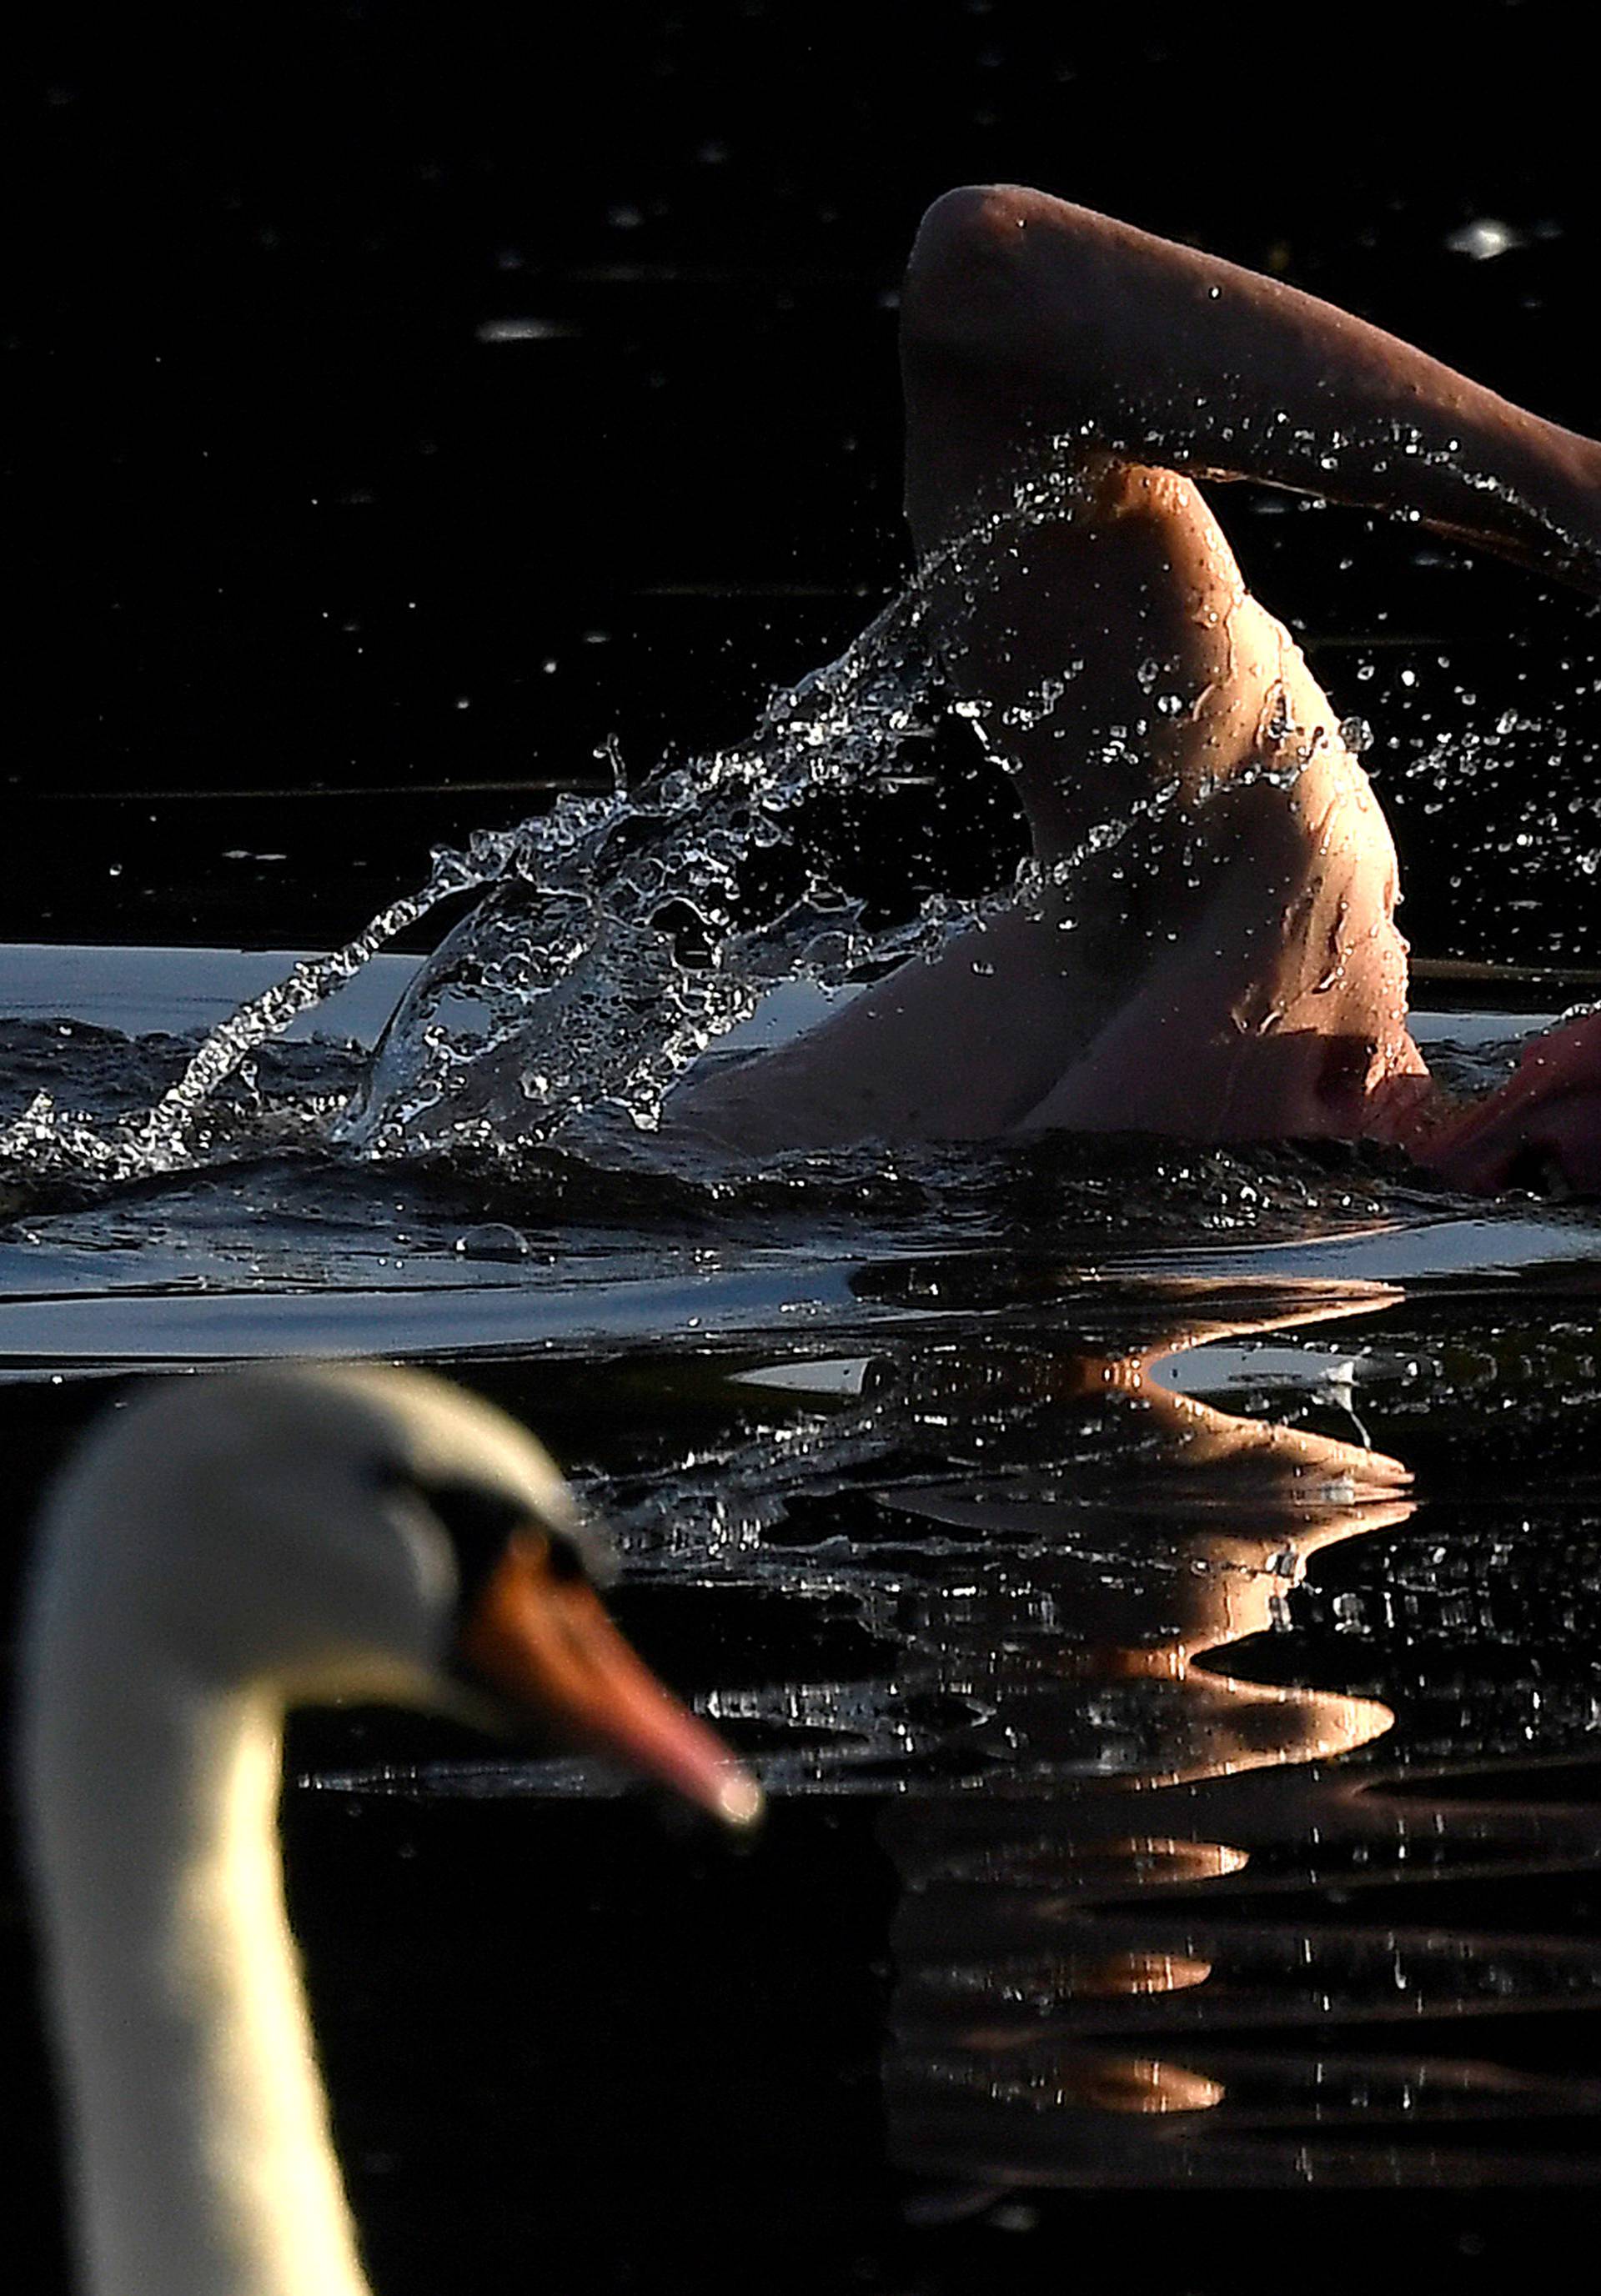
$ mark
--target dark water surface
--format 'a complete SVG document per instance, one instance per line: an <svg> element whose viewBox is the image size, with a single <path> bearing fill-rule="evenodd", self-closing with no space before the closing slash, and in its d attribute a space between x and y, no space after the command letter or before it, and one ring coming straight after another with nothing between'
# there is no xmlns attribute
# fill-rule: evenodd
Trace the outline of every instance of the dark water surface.
<svg viewBox="0 0 1601 2296"><path fill-rule="evenodd" d="M1601 1218L1587 1207L1458 1202L1377 1157L1057 1142L710 1173L635 1155L365 1164L322 1138L404 968L257 1062L223 1102L207 1161L111 1188L25 1167L7 1176L0 1242L0 1416L16 1512L116 1381L299 1349L434 1360L528 1417L620 1527L629 1630L763 1771L772 1817L738 1857L588 1777L386 1714L297 1721L284 1828L341 2141L379 2288L1059 2290L1090 2273L1155 2292L1505 2281L1594 2217L1601 2007ZM1272 14L1080 23L1006 0L881 12L721 0L636 27L378 4L141 18L120 40L53 21L14 139L37 263L5 345L26 403L3 483L22 589L8 782L11 942L325 947L426 873L428 849L589 789L743 736L769 691L840 651L901 581L893 297L918 211L953 181L1030 180L1329 293L1557 418L1595 431L1593 125L1555 12L1507 4L1446 27L1357 7L1306 79ZM1596 991L1597 643L1590 608L1414 532L1234 489L1221 510L1254 586L1293 625L1340 708L1370 718L1422 956L1534 968L1429 1029L1462 1081L1500 1070L1526 1018ZM275 964L45 948L0 961L0 1120L44 1091L105 1121L147 1107L218 1014ZM920 786L807 816L818 853L858 857L883 901L999 882L1019 850L1016 815L946 726ZM12 2242L56 2241L60 2204L18 1883L3 1898Z"/></svg>
<svg viewBox="0 0 1601 2296"><path fill-rule="evenodd" d="M1311 2239L1353 2187L1389 2259L1504 2254L1522 2194L1593 2186L1601 2073L1597 1767L1601 1225L1582 1208L1457 1202L1366 1154L1204 1152L1104 1141L788 1163L736 1181L534 1152L520 1172L349 1160L273 1134L349 1082L352 1052L318 1040L286 1048L238 1101L231 1160L113 1190L19 1176L0 1258L0 1411L19 1488L29 1488L119 1375L305 1347L433 1359L533 1421L619 1529L628 1564L619 1607L645 1652L758 1765L774 1802L764 1837L735 1857L562 1764L532 1764L393 1714L304 1717L293 1728L285 1819L294 1895L355 2190L382 2286L512 2285L537 2253L562 2285L986 2286L1040 2284L1135 2220L1162 2246L1148 2285L1268 2284L1272 2243ZM49 1046L73 1104L105 1111L158 1085L180 1055L171 1037L22 1019L8 1025L13 1096ZM81 1009L137 991L140 963L61 959ZM1470 1064L1515 1020L1455 1015L1427 1024Z"/></svg>

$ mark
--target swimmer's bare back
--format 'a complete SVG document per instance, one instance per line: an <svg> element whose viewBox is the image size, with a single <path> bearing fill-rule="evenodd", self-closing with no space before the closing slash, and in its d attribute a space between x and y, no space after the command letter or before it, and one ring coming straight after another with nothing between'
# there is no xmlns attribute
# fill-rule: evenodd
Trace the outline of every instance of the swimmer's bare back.
<svg viewBox="0 0 1601 2296"><path fill-rule="evenodd" d="M1217 1142L1317 1136L1385 1138L1469 1185L1499 1185L1530 1141L1580 1186L1601 1180L1601 1029L1574 1045L1553 1037L1548 1065L1464 1115L1434 1089L1406 1026L1406 948L1393 924L1397 863L1385 821L1331 707L1290 636L1251 595L1196 480L1248 479L1408 515L1589 588L1601 591L1601 447L1517 408L1396 339L1300 291L1033 191L1005 186L949 193L923 220L901 297L907 508L938 645L992 758L1015 780L1037 865L1027 897L864 991L801 1040L728 1070L691 1077L668 1105L669 1118L749 1148L810 1147L865 1138L981 1137L1036 1129L1142 1130Z"/></svg>

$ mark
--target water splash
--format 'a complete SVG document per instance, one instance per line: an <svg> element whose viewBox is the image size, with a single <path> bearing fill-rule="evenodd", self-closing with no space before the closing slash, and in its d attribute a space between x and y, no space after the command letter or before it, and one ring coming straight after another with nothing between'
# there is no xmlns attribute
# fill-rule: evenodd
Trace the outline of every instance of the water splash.
<svg viewBox="0 0 1601 2296"><path fill-rule="evenodd" d="M255 1051L358 972L370 957L455 894L483 889L489 896L445 941L391 1023L364 1086L333 1122L340 1144L369 1155L545 1142L590 1118L653 1130L667 1091L710 1045L751 1014L775 984L798 977L836 990L916 956L935 956L955 934L1011 902L1045 903L1070 927L1073 882L1175 794L1164 786L1088 829L1076 850L986 900L961 902L936 893L891 930L869 928L863 902L810 867L800 894L753 896L761 856L792 838L803 807L821 791L894 787L900 752L935 727L940 652L989 589L996 549L1086 504L1115 433L1104 428L1087 456L1085 431L1041 440L1038 459L965 531L944 546L836 660L774 696L747 741L657 771L630 794L619 770L608 792L562 798L549 814L437 852L427 883L394 901L338 952L306 963L214 1031L154 1106L135 1118L99 1125L41 1095L0 1135L0 1153L31 1168L113 1180L179 1170L204 1160L217 1137L217 1095ZM994 718L973 703L956 703L995 756L990 736L1027 731L1056 710L1084 664L1071 660ZM1186 467L1196 457L1181 427L1154 439L1147 413L1139 452ZM1154 658L1138 665L1135 683L1158 719L1177 708ZM1377 457L1387 467L1427 452L1417 433L1398 422ZM1288 727L1254 772L1274 778L1300 770ZM1112 732L1143 749L1147 722ZM1507 490L1457 465L1467 487Z"/></svg>
<svg viewBox="0 0 1601 2296"><path fill-rule="evenodd" d="M712 1041L747 1016L776 982L799 975L829 985L934 943L950 923L949 906L933 903L907 927L886 936L866 929L861 903L809 870L801 893L760 906L744 883L753 859L787 840L796 811L822 790L865 790L885 780L907 742L932 732L935 664L923 633L927 596L918 585L894 599L839 659L774 697L748 741L657 773L631 799L621 788L587 806L567 800L545 821L526 824L521 847L489 902L448 938L393 1021L345 1136L368 1151L548 1138L575 1119L606 1111L652 1130L666 1090Z"/></svg>
<svg viewBox="0 0 1601 2296"><path fill-rule="evenodd" d="M754 859L790 838L799 809L820 791L890 787L905 744L932 733L939 669L926 627L936 592L944 626L955 595L979 595L985 554L1000 528L1061 514L1071 480L1049 469L1022 480L1011 496L932 559L837 659L776 694L745 742L658 771L630 794L619 767L606 793L563 797L548 814L436 852L427 883L393 901L341 950L305 963L213 1031L157 1103L135 1118L98 1125L41 1093L0 1136L0 1155L44 1171L119 1180L179 1170L203 1160L216 1138L217 1093L257 1049L351 978L386 945L456 894L487 889L490 897L447 937L387 1032L365 1088L334 1121L335 1137L366 1154L547 1140L580 1117L620 1115L648 1132L668 1089L709 1044L747 1016L774 984L798 975L831 988L938 947L987 906L930 895L914 917L888 931L868 929L860 901L809 870L803 891L761 909L743 882ZM1053 707L1065 677L1039 703Z"/></svg>
<svg viewBox="0 0 1601 2296"><path fill-rule="evenodd" d="M177 1079L148 1111L120 1124L98 1129L86 1119L57 1107L50 1095L40 1092L14 1122L0 1129L0 1158L31 1160L37 1168L75 1169L111 1180L171 1171L200 1160L209 1144L208 1119L216 1092L253 1053L355 976L374 955L453 893L487 884L506 867L523 830L475 833L464 851L439 850L426 885L393 901L338 951L302 962L280 981L243 1004L203 1041Z"/></svg>

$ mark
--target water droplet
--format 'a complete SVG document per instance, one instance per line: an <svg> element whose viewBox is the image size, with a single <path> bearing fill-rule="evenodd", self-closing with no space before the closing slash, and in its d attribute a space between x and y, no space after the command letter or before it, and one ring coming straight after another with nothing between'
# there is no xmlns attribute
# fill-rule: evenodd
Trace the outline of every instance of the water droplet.
<svg viewBox="0 0 1601 2296"><path fill-rule="evenodd" d="M1447 235L1444 243L1449 250L1475 260L1489 260L1526 243L1523 234L1505 222L1494 217L1480 217L1470 221Z"/></svg>

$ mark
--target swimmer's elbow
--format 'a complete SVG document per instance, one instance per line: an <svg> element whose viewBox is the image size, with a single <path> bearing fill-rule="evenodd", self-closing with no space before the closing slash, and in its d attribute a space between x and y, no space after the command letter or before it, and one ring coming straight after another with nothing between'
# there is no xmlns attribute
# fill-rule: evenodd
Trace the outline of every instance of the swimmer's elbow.
<svg viewBox="0 0 1601 2296"><path fill-rule="evenodd" d="M914 242L901 293L902 333L929 346L971 348L1010 295L1018 243L1026 231L1026 204L1033 195L1010 185L966 185L946 193L925 211Z"/></svg>
<svg viewBox="0 0 1601 2296"><path fill-rule="evenodd" d="M908 348L953 352L971 357L1002 357L1019 348L1020 329L1034 304L1042 242L1049 242L1051 267L1058 269L1077 242L1087 242L1097 217L1044 193L1017 185L963 185L944 193L925 211L912 249L901 293L901 336Z"/></svg>

